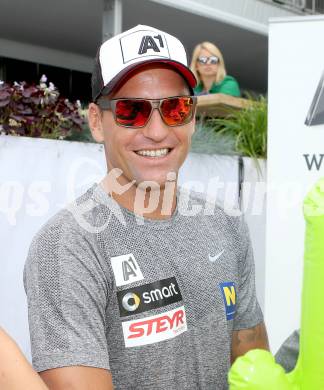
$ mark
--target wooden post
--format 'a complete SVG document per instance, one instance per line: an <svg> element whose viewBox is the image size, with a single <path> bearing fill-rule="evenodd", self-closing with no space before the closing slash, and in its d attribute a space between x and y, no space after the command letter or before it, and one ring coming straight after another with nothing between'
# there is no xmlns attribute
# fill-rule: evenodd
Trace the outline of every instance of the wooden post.
<svg viewBox="0 0 324 390"><path fill-rule="evenodd" d="M248 107L251 103L250 100L223 94L210 94L208 95L204 95L198 96L197 109L197 114L201 115L205 114L209 116L222 117L226 117L231 109L240 109Z"/></svg>

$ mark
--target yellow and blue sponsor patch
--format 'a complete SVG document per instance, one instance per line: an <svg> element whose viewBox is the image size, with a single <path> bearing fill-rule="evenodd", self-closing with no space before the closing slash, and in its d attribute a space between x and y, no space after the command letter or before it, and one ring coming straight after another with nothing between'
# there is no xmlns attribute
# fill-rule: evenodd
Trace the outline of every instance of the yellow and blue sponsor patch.
<svg viewBox="0 0 324 390"><path fill-rule="evenodd" d="M227 320L231 320L235 317L234 316L236 309L236 301L237 297L236 294L235 283L233 282L224 282L219 284L223 298L225 306L226 316Z"/></svg>

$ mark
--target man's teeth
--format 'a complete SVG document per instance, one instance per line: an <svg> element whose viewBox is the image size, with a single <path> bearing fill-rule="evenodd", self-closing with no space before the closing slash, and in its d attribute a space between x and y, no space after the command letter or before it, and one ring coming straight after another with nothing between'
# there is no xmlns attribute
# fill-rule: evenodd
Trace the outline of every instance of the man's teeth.
<svg viewBox="0 0 324 390"><path fill-rule="evenodd" d="M156 157L161 157L167 155L169 151L169 149L165 148L164 149L152 150L142 150L135 152L138 154L143 156Z"/></svg>

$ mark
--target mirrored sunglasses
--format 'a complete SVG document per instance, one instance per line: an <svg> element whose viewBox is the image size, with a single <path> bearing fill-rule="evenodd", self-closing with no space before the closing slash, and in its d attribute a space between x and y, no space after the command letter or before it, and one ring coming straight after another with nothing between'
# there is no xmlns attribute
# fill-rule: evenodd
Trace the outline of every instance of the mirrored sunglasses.
<svg viewBox="0 0 324 390"><path fill-rule="evenodd" d="M154 108L158 110L164 123L169 126L180 126L189 123L193 118L197 101L196 96L178 96L159 99L149 99L129 98L113 99L109 100L106 96L102 96L97 100L97 105L103 110L112 110L116 124L124 127L139 128L146 126L151 116Z"/></svg>
<svg viewBox="0 0 324 390"><path fill-rule="evenodd" d="M210 64L214 65L218 63L219 62L219 58L216 56L211 56L207 57L205 56L201 56L196 60L201 64Z"/></svg>

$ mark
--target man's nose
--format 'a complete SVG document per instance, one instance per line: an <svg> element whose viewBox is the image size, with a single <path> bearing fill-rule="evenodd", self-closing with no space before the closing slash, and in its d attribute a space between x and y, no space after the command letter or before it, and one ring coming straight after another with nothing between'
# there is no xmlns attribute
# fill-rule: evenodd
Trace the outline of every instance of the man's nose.
<svg viewBox="0 0 324 390"><path fill-rule="evenodd" d="M169 126L164 123L158 110L159 109L153 109L153 111L150 119L147 124L143 129L143 135L148 138L156 142L160 142L161 141L167 137L171 129Z"/></svg>

